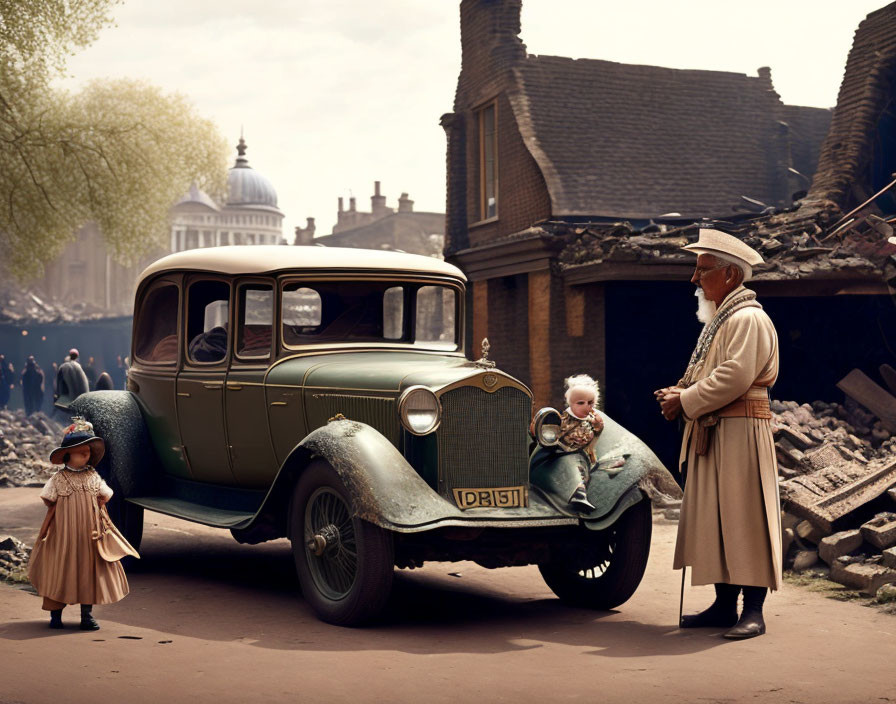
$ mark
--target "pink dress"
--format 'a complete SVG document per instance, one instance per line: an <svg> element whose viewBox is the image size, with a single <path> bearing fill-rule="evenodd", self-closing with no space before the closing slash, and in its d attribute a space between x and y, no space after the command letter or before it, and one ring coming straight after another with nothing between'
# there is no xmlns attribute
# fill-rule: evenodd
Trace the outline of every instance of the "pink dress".
<svg viewBox="0 0 896 704"><path fill-rule="evenodd" d="M29 578L39 595L63 604L108 604L118 601L129 593L128 582L120 562L107 562L100 557L93 534L96 523L96 504L98 496L111 498L113 491L94 469L88 466L81 470L61 469L50 478L40 494L41 498L56 502L56 511L45 537L36 541L28 566Z"/></svg>

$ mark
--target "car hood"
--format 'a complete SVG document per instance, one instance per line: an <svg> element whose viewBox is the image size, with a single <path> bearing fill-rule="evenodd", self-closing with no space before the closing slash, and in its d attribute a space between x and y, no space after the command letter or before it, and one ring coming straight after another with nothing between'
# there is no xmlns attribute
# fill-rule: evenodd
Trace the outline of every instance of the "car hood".
<svg viewBox="0 0 896 704"><path fill-rule="evenodd" d="M524 388L522 384L499 370L486 368L457 355L438 355L421 353L389 351L319 355L304 357L285 361L272 369L268 379L269 383L288 383L314 389L336 389L344 391L400 393L409 386L424 385L436 391L458 383L476 383L476 378L493 373L503 384L510 384Z"/></svg>

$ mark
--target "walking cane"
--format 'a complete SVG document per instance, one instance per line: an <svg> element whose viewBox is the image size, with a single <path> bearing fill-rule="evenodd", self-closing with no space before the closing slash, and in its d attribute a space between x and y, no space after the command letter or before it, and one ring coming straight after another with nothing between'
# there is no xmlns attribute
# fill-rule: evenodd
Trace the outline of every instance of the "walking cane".
<svg viewBox="0 0 896 704"><path fill-rule="evenodd" d="M679 626L680 628L683 616L683 598L685 586L685 582L686 566L683 566L682 571L682 577L680 598L679 619Z"/></svg>

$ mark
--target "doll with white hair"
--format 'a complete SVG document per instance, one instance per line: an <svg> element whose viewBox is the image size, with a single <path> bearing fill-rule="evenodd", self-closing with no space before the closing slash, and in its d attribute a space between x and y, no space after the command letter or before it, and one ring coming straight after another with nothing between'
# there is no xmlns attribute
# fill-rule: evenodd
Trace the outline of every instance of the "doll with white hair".
<svg viewBox="0 0 896 704"><path fill-rule="evenodd" d="M565 397L568 406L561 415L561 426L558 447L567 452L581 451L588 459L588 465L581 468L581 480L568 501L571 507L581 511L590 511L595 508L587 499L587 488L591 470L596 462L595 446L604 426L603 422L596 409L599 398L598 383L591 377L584 374L569 376L565 381L566 388Z"/></svg>

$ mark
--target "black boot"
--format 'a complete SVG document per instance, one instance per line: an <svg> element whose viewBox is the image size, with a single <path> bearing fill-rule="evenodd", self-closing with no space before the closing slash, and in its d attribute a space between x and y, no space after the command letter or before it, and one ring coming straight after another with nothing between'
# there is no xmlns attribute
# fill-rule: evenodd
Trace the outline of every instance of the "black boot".
<svg viewBox="0 0 896 704"><path fill-rule="evenodd" d="M716 600L705 610L696 614L682 616L679 628L718 627L729 628L737 623L737 602L741 586L723 583L715 583Z"/></svg>
<svg viewBox="0 0 896 704"><path fill-rule="evenodd" d="M92 605L88 604L81 604L81 614L80 629L92 631L99 630L100 627L91 614L92 609Z"/></svg>
<svg viewBox="0 0 896 704"><path fill-rule="evenodd" d="M64 627L61 619L62 609L56 609L50 611L50 617L49 628L54 629L61 629Z"/></svg>
<svg viewBox="0 0 896 704"><path fill-rule="evenodd" d="M764 601L768 592L767 587L743 586L744 606L741 616L736 625L724 634L724 638L735 639L743 639L750 638L764 634L766 630L762 612Z"/></svg>

